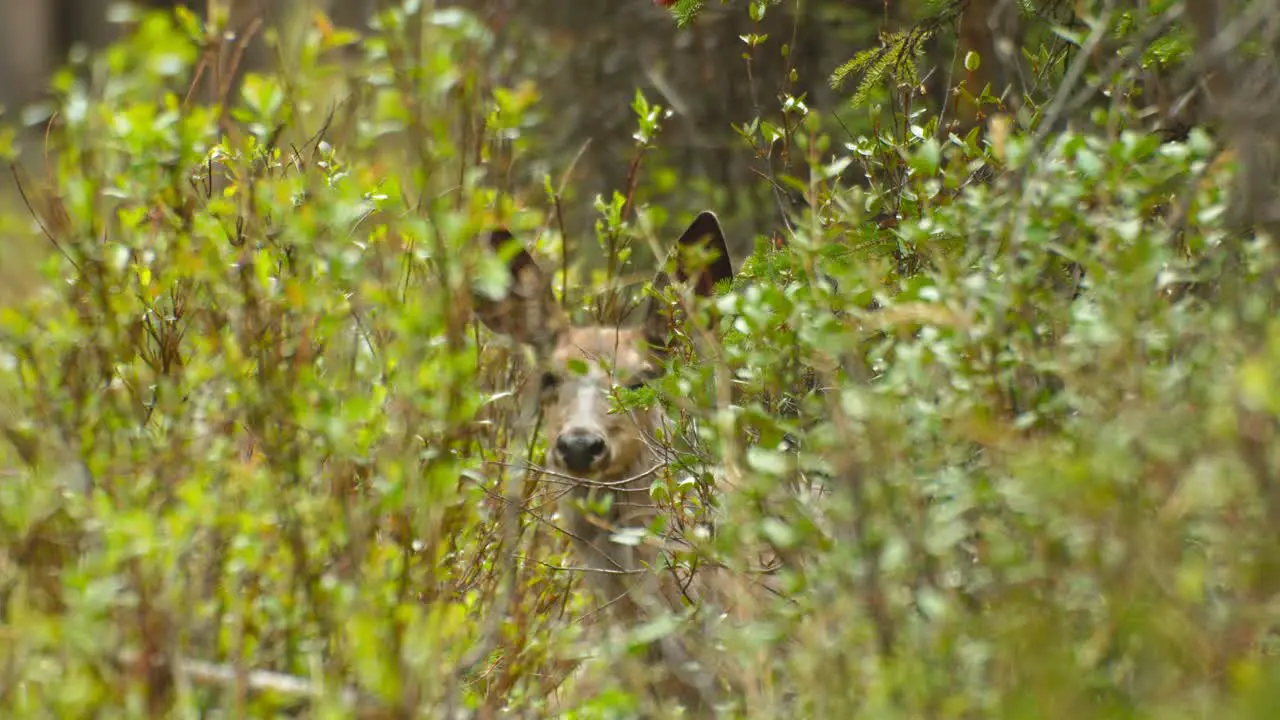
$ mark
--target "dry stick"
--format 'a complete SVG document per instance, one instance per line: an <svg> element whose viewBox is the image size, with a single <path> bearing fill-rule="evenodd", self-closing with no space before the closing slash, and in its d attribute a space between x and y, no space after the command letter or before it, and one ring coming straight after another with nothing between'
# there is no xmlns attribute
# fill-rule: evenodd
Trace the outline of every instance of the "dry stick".
<svg viewBox="0 0 1280 720"><path fill-rule="evenodd" d="M658 464L643 472L623 479L610 481L598 481L575 477L567 474L559 473L544 466L530 463L523 464L507 463L501 461L491 460L486 462L490 464L524 470L530 470L554 478L551 482L572 488L579 487L608 488L621 492L649 492L648 488L629 488L624 486L633 481L642 479L651 475L667 464Z"/></svg>
<svg viewBox="0 0 1280 720"><path fill-rule="evenodd" d="M569 261L568 257L569 243L564 221L561 200L562 195L569 181L569 177L591 143L591 138L587 138L581 145L563 172L552 199L557 225L561 235L562 242L561 253L563 285L566 291L569 283L568 270ZM567 301L567 292L563 292L560 299L561 307L565 308Z"/></svg>
<svg viewBox="0 0 1280 720"><path fill-rule="evenodd" d="M1041 122L1040 127L1034 137L1037 143L1041 142L1053 126L1057 125L1059 118L1072 113L1080 107L1102 87L1110 76L1117 72L1125 64L1131 62L1140 56L1148 43L1164 32L1182 17L1183 11L1182 6L1175 6L1142 31L1133 43L1134 49L1128 53L1112 60L1099 75L1098 79L1074 93L1069 100L1062 100L1068 93L1064 91L1069 87L1064 79L1063 85ZM1081 58L1073 67L1072 71L1083 65L1083 61L1089 54L1082 47ZM1071 85L1078 79L1080 72L1076 72ZM1093 42L1089 49L1090 53L1098 43Z"/></svg>
<svg viewBox="0 0 1280 720"><path fill-rule="evenodd" d="M453 681L456 686L466 675L470 675L497 647L502 623L516 591L517 562L516 543L520 534L517 530L520 519L520 503L512 501L511 488L512 484L511 473L506 473L503 480L502 553L499 557L500 567L499 587L500 599L489 612L489 618L480 634L480 641L476 643L453 671Z"/></svg>
<svg viewBox="0 0 1280 720"><path fill-rule="evenodd" d="M210 46L202 49L200 60L196 67L193 78L183 99L182 104L184 108L189 107L192 98L201 80L209 65Z"/></svg>
<svg viewBox="0 0 1280 720"><path fill-rule="evenodd" d="M506 503L504 509L508 509L513 506L522 510L543 524L569 537L580 541L585 545L591 545L584 538L540 516L522 503L514 501L504 497L498 497L499 501ZM603 557L612 564L621 569L620 565L612 558L601 551ZM555 474L550 471L545 471L531 464L527 467L540 473ZM557 496L557 500L574 488L570 487ZM486 461L492 464L505 465L499 461ZM571 479L578 480L567 476L560 476ZM486 490L486 495L493 496ZM510 467L519 467L512 464Z"/></svg>
<svg viewBox="0 0 1280 720"><path fill-rule="evenodd" d="M249 671L230 665L190 659L178 658L174 664L174 670L180 679L193 684L224 689L234 688L243 684L244 689L255 693L272 692L287 696L303 698L314 701L323 697L323 689L319 684L302 677L272 671L256 670ZM344 705L363 710L373 710L380 704L351 687L339 688L339 698ZM135 651L124 651L118 657L120 663L126 665L136 664L141 656Z"/></svg>
<svg viewBox="0 0 1280 720"><path fill-rule="evenodd" d="M1257 33L1264 46L1275 43L1274 28L1265 22L1275 9L1275 0L1258 0L1251 3L1230 22L1224 25L1218 6L1205 1L1188 4L1188 23L1195 31L1197 52L1182 74L1193 73L1209 76L1204 85L1229 147L1235 147L1240 156L1234 184L1238 197L1232 202L1231 225L1237 230L1273 228L1276 221L1275 211L1263 211L1260 202L1269 204L1274 187L1262 194L1260 187L1274 185L1273 154L1265 146L1258 152L1250 152L1266 134L1260 130L1273 122L1275 81L1267 82L1264 77L1275 72L1274 66L1260 66L1257 60L1240 58L1238 50L1250 34ZM1237 268L1242 261L1237 243L1228 248L1227 262L1229 268ZM1229 298L1239 291L1239 281L1223 282L1221 292ZM1269 86L1259 87L1261 81Z"/></svg>
<svg viewBox="0 0 1280 720"><path fill-rule="evenodd" d="M503 473L501 498L503 503L502 553L499 558L500 566L500 598L491 611L479 641L460 662L453 676L455 689L461 679L472 672L498 645L503 622L515 596L518 576L518 569L516 545L519 539L519 519L522 502L515 490L515 481L511 472ZM526 419L532 414L534 422L534 431L526 441L526 458L532 457L537 426L541 423L541 413L536 405L526 406L522 414ZM526 464L532 467L532 462L527 459Z"/></svg>
<svg viewBox="0 0 1280 720"><path fill-rule="evenodd" d="M1198 38L1196 55L1190 58L1180 73L1181 76L1200 74L1212 69L1212 65L1224 54L1237 47L1247 34L1259 24L1274 7L1274 0L1257 0L1251 3L1229 23L1223 27L1211 38ZM1211 6L1197 2L1192 4L1197 12L1188 15L1188 19L1195 29L1198 35L1207 30L1214 30L1208 25L1214 25L1205 13ZM1183 6L1177 6L1169 12L1181 14L1184 10Z"/></svg>
<svg viewBox="0 0 1280 720"><path fill-rule="evenodd" d="M956 64L962 43L957 41L948 67L946 77L944 83L944 92L949 93L952 91L954 74ZM947 110L951 107L950 103L943 101L938 116L937 126L940 130L946 127L946 122ZM919 85L924 85L923 79ZM967 12L967 9L961 12ZM931 68L930 75L933 72Z"/></svg>
<svg viewBox="0 0 1280 720"><path fill-rule="evenodd" d="M20 176L17 164L11 161L10 169L21 197L26 207L39 226L42 232L53 246L73 267L80 276L85 275L80 267L46 226L43 219L36 211L27 193Z"/></svg>
<svg viewBox="0 0 1280 720"><path fill-rule="evenodd" d="M630 164L626 181L626 187L627 193L620 217L624 222L633 211L635 193L638 187L640 169L644 158L648 151L652 147L652 143L655 138L650 138L649 142L639 147L635 156ZM659 125L655 134L660 133L663 126Z"/></svg>
<svg viewBox="0 0 1280 720"><path fill-rule="evenodd" d="M783 226L788 233L793 234L795 230L783 201L781 186L776 180L776 170L773 163L773 150L772 143L765 155L767 170L767 177ZM790 44L791 51L787 54L785 73L789 83L794 69L793 64L797 42L800 19L804 12L804 0L797 0ZM751 90L754 114L758 117L760 113L760 106L755 79L752 74L752 65L750 56L746 57L749 85ZM784 146L788 151L792 144L791 136L793 129L784 117L783 127L784 131Z"/></svg>
<svg viewBox="0 0 1280 720"><path fill-rule="evenodd" d="M218 89L220 97L225 98L230 92L232 80L242 61L244 54L253 38L261 27L263 22L261 12L249 21L242 34L237 32L237 42L233 48L231 57L225 74L221 79L221 84Z"/></svg>
<svg viewBox="0 0 1280 720"><path fill-rule="evenodd" d="M610 231L607 241L606 284L609 290L605 306L600 308L602 315L620 320L621 314L615 312L619 301L617 291L617 277L618 231ZM619 217L624 224L628 217L633 213L635 193L638 188L640 170L644 158L657 135L664 128L660 124L653 135L647 142L639 146L629 166L628 173L625 183L626 195Z"/></svg>
<svg viewBox="0 0 1280 720"><path fill-rule="evenodd" d="M1067 105L1067 98L1071 95L1070 91L1079 81L1093 53L1107 32L1112 12L1112 1L1108 0L1095 26L1082 44L1076 60L1068 70L1059 89L1044 116L1039 127L1033 137L1033 142L1038 145L1056 125Z"/></svg>
<svg viewBox="0 0 1280 720"><path fill-rule="evenodd" d="M44 130L42 151L45 168L45 175L47 181L56 177L53 168L49 146L54 123L59 114L57 109L55 109L46 123Z"/></svg>
<svg viewBox="0 0 1280 720"><path fill-rule="evenodd" d="M458 104L459 123L461 127L460 151L458 155L458 165L456 181L457 191L454 195L454 211L462 210L464 202L468 156L467 149L472 137L472 124L470 120L470 95L467 91L467 85L464 83L459 86L459 93L462 97ZM479 148L482 141L483 131L476 141L476 147Z"/></svg>
<svg viewBox="0 0 1280 720"><path fill-rule="evenodd" d="M782 196L780 186L776 179L776 173L773 162L774 148L775 142L771 140L764 153L767 169L767 173L775 203L779 211L784 228L790 233L794 233L794 229L788 217L787 208ZM751 52L744 55L748 79L748 84L752 101L754 115L758 118L761 113L761 105L756 81L753 71L753 57L755 50L752 46ZM783 127L790 133L789 126L784 117Z"/></svg>
<svg viewBox="0 0 1280 720"><path fill-rule="evenodd" d="M513 500L511 473L505 473L503 493L504 500L502 549L500 557L500 600L490 612L480 640L460 662L454 673L455 683L472 672L497 646L503 619L514 595L517 577L516 544L518 540L519 502Z"/></svg>
<svg viewBox="0 0 1280 720"><path fill-rule="evenodd" d="M569 283L569 242L565 229L561 196L558 191L552 198L556 220L561 236L561 261L562 287L567 290ZM560 304L562 311L567 308L568 292L561 292Z"/></svg>

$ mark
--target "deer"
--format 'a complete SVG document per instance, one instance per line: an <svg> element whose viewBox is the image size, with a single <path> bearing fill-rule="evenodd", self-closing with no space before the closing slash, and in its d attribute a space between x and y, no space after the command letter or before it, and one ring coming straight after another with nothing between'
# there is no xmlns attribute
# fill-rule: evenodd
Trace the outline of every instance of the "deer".
<svg viewBox="0 0 1280 720"><path fill-rule="evenodd" d="M718 284L735 276L725 238L716 214L705 210L692 221L651 283L657 293L642 303L643 319L635 326L572 323L554 297L549 277L506 228L488 231L488 247L507 259L510 282L505 296L498 300L474 291L472 301L477 317L490 331L533 349L539 374L537 382L528 384L541 411L547 438L545 468L573 486L560 500L560 519L592 596L622 621L638 621L679 605L684 591L671 573L654 574L660 551L654 544L614 541L619 530L650 527L661 511L649 494L654 474L664 463L663 452L653 440L654 431L670 421L661 408L615 412L611 392L614 387L638 387L661 376L669 356L673 321L660 295L673 281L665 269L674 260L674 284L704 298L712 296ZM714 692L706 683L691 682L683 670L671 673L680 687L660 689L698 707ZM678 664L683 653L676 644L662 643L649 654L660 663ZM689 266L687 248L701 245L711 252L712 260L699 269Z"/></svg>

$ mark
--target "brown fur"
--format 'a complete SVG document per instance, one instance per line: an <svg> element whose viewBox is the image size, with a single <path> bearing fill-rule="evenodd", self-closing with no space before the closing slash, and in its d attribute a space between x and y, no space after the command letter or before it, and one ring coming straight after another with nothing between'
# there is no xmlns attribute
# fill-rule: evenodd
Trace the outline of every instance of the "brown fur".
<svg viewBox="0 0 1280 720"><path fill-rule="evenodd" d="M654 431L668 420L659 408L615 413L611 394L615 386L628 387L660 371L671 327L662 304L651 301L640 328L571 325L552 295L548 279L524 250L514 247L510 233L498 230L490 235L490 245L508 259L513 283L504 299L475 296L477 315L490 329L533 347L543 376L531 384L538 393L549 446L545 464L557 480L571 484L561 503L562 520L593 596L622 622L634 622L680 606L681 594L669 573L650 572L661 557L655 543L615 542L617 532L651 526L660 512L648 491L664 460L662 449L653 441ZM718 281L733 276L725 241L716 216L704 211L680 238L675 256L675 281L699 296L710 295ZM575 435L601 440L602 450L587 467L574 470L560 451L559 439ZM686 266L680 248L706 241L719 257L695 275ZM654 690L680 696L689 704L698 705L708 689L683 682ZM669 642L653 653L670 665L679 663L685 653ZM659 273L653 285L660 290L672 282L665 273ZM609 509L603 513L590 512L589 508L602 501Z"/></svg>
<svg viewBox="0 0 1280 720"><path fill-rule="evenodd" d="M546 365L564 380L543 399L544 421L552 438L569 428L581 428L600 433L606 439L607 462L597 470L581 476L562 511L569 520L569 530L586 566L610 572L640 569L635 548L611 542L608 536L620 528L649 526L657 513L648 493L654 468L662 461L650 442L656 427L665 420L660 410L620 413L611 412L610 392L613 385L624 385L656 366L642 331L593 326L572 328L563 332ZM605 518L590 518L573 506L594 496L610 495L611 511ZM553 451L548 453L546 465L567 477L574 474ZM584 362L589 370L580 377L568 369L572 360ZM615 591L617 583L596 579L589 581Z"/></svg>

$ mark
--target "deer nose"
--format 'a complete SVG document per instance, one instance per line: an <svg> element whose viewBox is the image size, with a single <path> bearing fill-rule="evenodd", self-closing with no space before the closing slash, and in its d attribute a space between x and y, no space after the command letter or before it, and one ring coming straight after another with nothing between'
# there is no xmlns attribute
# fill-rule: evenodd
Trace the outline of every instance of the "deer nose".
<svg viewBox="0 0 1280 720"><path fill-rule="evenodd" d="M574 472L584 472L590 469L605 454L606 444L603 436L587 431L569 431L558 436L555 447L557 453L567 468Z"/></svg>

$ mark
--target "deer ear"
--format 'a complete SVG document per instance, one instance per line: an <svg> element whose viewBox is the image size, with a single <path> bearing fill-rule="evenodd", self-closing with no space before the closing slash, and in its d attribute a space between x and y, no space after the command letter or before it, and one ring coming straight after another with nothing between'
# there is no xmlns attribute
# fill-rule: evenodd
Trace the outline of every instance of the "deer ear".
<svg viewBox="0 0 1280 720"><path fill-rule="evenodd" d="M505 258L510 278L504 297L496 300L480 292L472 291L472 300L477 315L481 322L494 332L531 346L540 354L548 353L566 326L562 310L556 302L549 278L542 271L534 259L506 229L495 229L488 234L488 246L501 258Z"/></svg>
<svg viewBox="0 0 1280 720"><path fill-rule="evenodd" d="M717 284L722 281L733 277L734 273L724 233L716 215L710 211L703 211L694 220L679 239L674 250L675 260L675 273L678 283L692 282L695 293L703 298L712 295ZM687 249L703 246L711 254L706 264L696 267L690 265Z"/></svg>
<svg viewBox="0 0 1280 720"><path fill-rule="evenodd" d="M661 294L674 277L678 285L691 288L698 297L710 297L718 283L733 277L734 273L722 227L713 211L702 211L681 236L654 278L653 289ZM658 348L665 348L670 331L670 318L664 307L665 303L651 296L645 314L645 330L651 344Z"/></svg>

